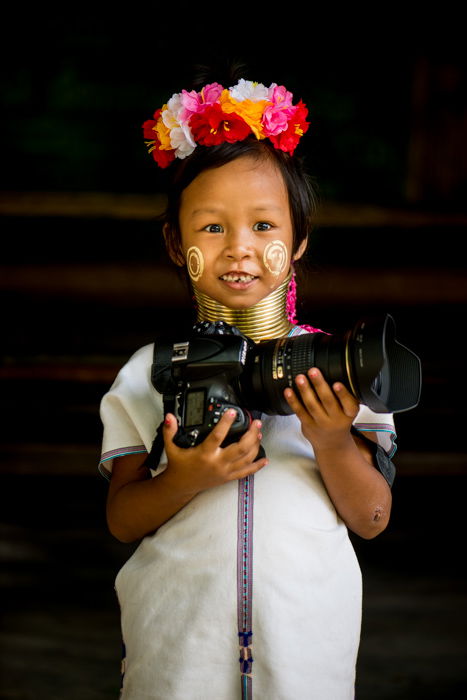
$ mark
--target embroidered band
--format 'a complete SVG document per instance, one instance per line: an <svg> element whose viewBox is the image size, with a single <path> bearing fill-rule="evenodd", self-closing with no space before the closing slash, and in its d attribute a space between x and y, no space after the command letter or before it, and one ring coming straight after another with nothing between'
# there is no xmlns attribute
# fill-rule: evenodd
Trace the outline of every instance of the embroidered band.
<svg viewBox="0 0 467 700"><path fill-rule="evenodd" d="M238 632L240 652L239 658L241 679L242 700L252 700L252 666L253 662L252 647L252 629L253 557L253 512L254 490L254 476L251 475L240 480L238 487L238 528L237 551L237 602Z"/></svg>

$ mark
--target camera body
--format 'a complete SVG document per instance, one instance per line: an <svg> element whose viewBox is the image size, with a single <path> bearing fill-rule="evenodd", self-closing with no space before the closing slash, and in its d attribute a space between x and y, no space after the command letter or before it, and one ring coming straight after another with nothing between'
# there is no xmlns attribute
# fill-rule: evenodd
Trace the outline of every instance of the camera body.
<svg viewBox="0 0 467 700"><path fill-rule="evenodd" d="M262 413L273 415L291 415L292 411L284 396L284 388L289 387L296 389L295 377L317 366L330 384L341 381L360 403L364 404L377 413L393 413L409 410L418 404L421 388L421 362L415 354L396 340L394 320L388 314L371 319L362 319L343 335L330 335L322 332L310 333L263 341L257 344L234 327L222 321L196 323L185 341L177 342L169 341L156 342L151 377L154 386L164 397L165 410L176 412L180 426L173 442L182 447L192 447L203 441L227 410L234 409L238 414L222 446L238 440L248 429L254 417Z"/></svg>
<svg viewBox="0 0 467 700"><path fill-rule="evenodd" d="M227 410L234 409L237 415L222 446L236 441L248 430L252 421L252 413L242 403L239 394L239 381L255 342L242 335L235 327L221 321L213 323L204 322L194 325L190 340L173 343L169 378L157 363L157 349L152 373L153 383L159 391L164 390L173 392L176 398L176 409L179 419L179 429L174 439L175 444L182 447L190 447L200 443L212 430Z"/></svg>

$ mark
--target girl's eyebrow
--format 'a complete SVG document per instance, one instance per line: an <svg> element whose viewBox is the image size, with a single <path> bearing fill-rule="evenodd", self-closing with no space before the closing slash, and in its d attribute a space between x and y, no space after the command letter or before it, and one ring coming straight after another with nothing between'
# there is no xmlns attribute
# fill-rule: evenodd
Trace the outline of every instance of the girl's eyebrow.
<svg viewBox="0 0 467 700"><path fill-rule="evenodd" d="M251 210L252 212L273 211L280 211L284 208L282 206L271 203L272 204L259 204L252 207ZM208 207L200 207L196 209L191 212L191 216L195 216L199 214L217 214L223 212L223 207Z"/></svg>
<svg viewBox="0 0 467 700"><path fill-rule="evenodd" d="M220 212L222 208L208 207L201 207L203 208L198 208L194 210L191 212L191 216L194 216L200 214L216 214Z"/></svg>

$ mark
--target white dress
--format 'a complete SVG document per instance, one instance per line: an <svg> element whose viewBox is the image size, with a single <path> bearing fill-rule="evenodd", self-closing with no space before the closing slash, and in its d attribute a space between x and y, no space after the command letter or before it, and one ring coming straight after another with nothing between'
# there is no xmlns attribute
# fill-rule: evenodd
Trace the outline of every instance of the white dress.
<svg viewBox="0 0 467 700"><path fill-rule="evenodd" d="M297 417L293 416L263 416L262 442L270 463L254 476L254 521L252 535L252 696L259 700L349 700L354 697L355 667L359 643L361 614L361 573L345 524L338 517L321 479L310 443L303 437ZM122 698L133 700L231 700L241 699L237 610L238 599L237 580L239 482L232 482L201 493L152 535L146 536L116 576L116 589L121 609L122 633L126 651ZM149 451L163 415L162 398L151 385L152 344L137 351L121 371L100 405L104 431L101 471L109 477L114 456ZM383 447L390 453L394 431L392 415L375 414L363 405L355 423L363 430L376 430ZM164 453L154 478L164 469Z"/></svg>

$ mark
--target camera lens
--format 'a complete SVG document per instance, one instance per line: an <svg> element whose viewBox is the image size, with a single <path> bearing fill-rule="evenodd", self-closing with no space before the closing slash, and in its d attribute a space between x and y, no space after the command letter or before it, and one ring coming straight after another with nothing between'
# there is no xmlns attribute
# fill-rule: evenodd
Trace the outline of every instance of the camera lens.
<svg viewBox="0 0 467 700"><path fill-rule="evenodd" d="M262 342L255 347L251 354L245 374L241 378L242 395L247 404L267 414L289 415L291 410L283 395L285 387L295 388L295 377L306 372L312 367L318 367L330 385L340 380L359 401L378 413L391 413L409 410L418 404L421 386L421 363L416 355L396 340L394 319L388 315L373 319L361 320L349 331L341 335L329 335L321 332Z"/></svg>

